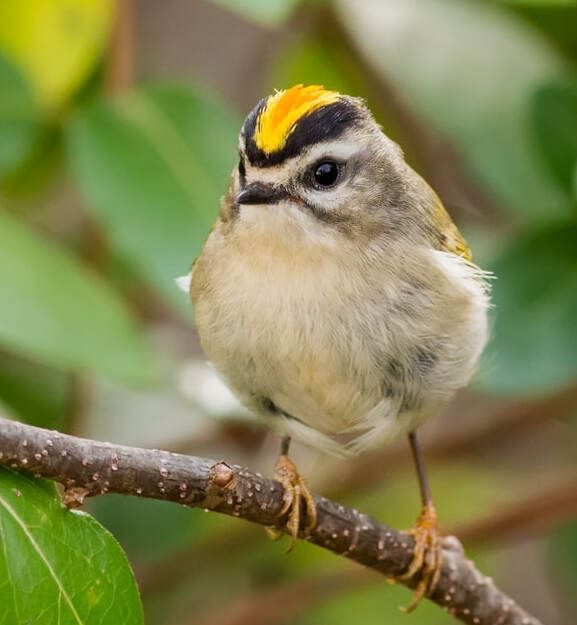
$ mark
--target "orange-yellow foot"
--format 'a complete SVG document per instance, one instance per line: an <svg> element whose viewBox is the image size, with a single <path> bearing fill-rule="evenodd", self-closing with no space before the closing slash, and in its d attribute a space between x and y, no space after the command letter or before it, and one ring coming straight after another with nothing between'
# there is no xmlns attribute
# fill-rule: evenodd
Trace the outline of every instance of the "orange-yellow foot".
<svg viewBox="0 0 577 625"><path fill-rule="evenodd" d="M413 559L407 571L397 579L408 580L420 573L420 579L416 587L412 602L402 611L409 612L414 610L423 598L430 596L436 588L442 568L442 549L441 538L438 532L438 520L436 511L433 504L424 506L414 526L406 532L414 538L415 543Z"/></svg>
<svg viewBox="0 0 577 625"><path fill-rule="evenodd" d="M284 487L284 504L279 514L279 518L288 514L286 526L291 538L286 553L290 552L293 548L301 528L301 510L303 503L306 507L306 524L305 529L312 529L316 526L317 516L314 500L304 481L301 477L295 465L287 455L280 455L275 468L275 477ZM278 538L279 534L273 529L268 532L272 538Z"/></svg>

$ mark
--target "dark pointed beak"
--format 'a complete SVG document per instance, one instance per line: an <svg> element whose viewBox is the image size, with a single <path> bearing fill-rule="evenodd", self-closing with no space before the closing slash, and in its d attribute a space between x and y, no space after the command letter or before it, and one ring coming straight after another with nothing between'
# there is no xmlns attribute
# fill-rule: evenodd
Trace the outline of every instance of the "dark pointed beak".
<svg viewBox="0 0 577 625"><path fill-rule="evenodd" d="M280 189L269 184L257 183L253 183L248 185L237 194L236 199L236 203L240 205L243 204L274 204L285 197L285 193Z"/></svg>

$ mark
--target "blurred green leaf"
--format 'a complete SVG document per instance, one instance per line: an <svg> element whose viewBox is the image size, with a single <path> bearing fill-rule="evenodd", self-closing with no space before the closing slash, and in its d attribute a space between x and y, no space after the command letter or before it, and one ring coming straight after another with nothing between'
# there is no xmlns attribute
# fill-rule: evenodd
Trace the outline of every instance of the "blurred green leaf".
<svg viewBox="0 0 577 625"><path fill-rule="evenodd" d="M91 511L100 522L111 531L130 557L134 556L140 561L164 557L187 544L195 534L199 522L209 523L202 515L189 508L176 506L172 503L117 495L110 495L91 500Z"/></svg>
<svg viewBox="0 0 577 625"><path fill-rule="evenodd" d="M135 92L113 102L103 102L88 108L74 121L69 134L69 151L71 164L80 188L92 210L101 221L118 252L132 263L144 278L154 285L175 305L187 307L187 298L175 288L174 279L186 273L201 247L218 212L219 198L225 190L230 170L237 157L236 139L240 123L218 102L182 87L153 87Z"/></svg>
<svg viewBox="0 0 577 625"><path fill-rule="evenodd" d="M486 364L481 382L488 385L492 391L517 394L536 394L558 388L575 380L577 376L577 357L575 349L577 341L577 223L568 223L537 231L520 238L498 259L493 269L497 278L493 283L493 300L495 307L495 322L490 345L485 357Z"/></svg>
<svg viewBox="0 0 577 625"><path fill-rule="evenodd" d="M535 133L541 149L541 153L545 161L559 182L570 190L573 184L573 176L577 161L577 82L555 83L541 87L534 95L532 103L532 113Z"/></svg>
<svg viewBox="0 0 577 625"><path fill-rule="evenodd" d="M577 607L577 601L573 589L577 587L577 522L572 522L554 532L550 541L550 554L555 574L554 582L558 592L570 602L569 608L571 606Z"/></svg>
<svg viewBox="0 0 577 625"><path fill-rule="evenodd" d="M22 69L32 86L39 102L46 108L52 110L62 105L76 89L80 87L94 67L104 47L112 23L113 3L109 0L53 0L49 2L42 0L1 0L0 5L0 50Z"/></svg>
<svg viewBox="0 0 577 625"><path fill-rule="evenodd" d="M549 220L569 215L573 203L566 190L559 186L542 162L530 129L530 98L538 87L565 74L568 67L542 37L520 19L494 5L456 0L388 0L337 0L336 5L344 25L348 28L362 52L377 71L399 88L409 107L446 134L465 157L473 173L505 204L515 209L519 215L535 220Z"/></svg>
<svg viewBox="0 0 577 625"><path fill-rule="evenodd" d="M61 430L65 428L65 416L68 411L68 377L65 373L6 352L0 352L0 401L12 410L15 416L24 421L40 427Z"/></svg>
<svg viewBox="0 0 577 625"><path fill-rule="evenodd" d="M287 18L300 2L302 0L211 0L217 4L223 6L245 17L260 23L266 26L274 26L280 24Z"/></svg>
<svg viewBox="0 0 577 625"><path fill-rule="evenodd" d="M25 79L18 69L8 62L4 57L0 55L0 181L6 173L18 167L28 154L38 133L38 113L33 96Z"/></svg>
<svg viewBox="0 0 577 625"><path fill-rule="evenodd" d="M71 512L64 508L53 484L0 469L0 537L2 545L0 552L0 625L24 625L33 623L69 625L108 625L112 624L137 625L143 622L142 611L135 582L126 558L113 537L88 514Z"/></svg>
<svg viewBox="0 0 577 625"><path fill-rule="evenodd" d="M3 205L9 209L18 212L28 208L34 211L41 207L44 201L49 195L51 184L61 172L63 158L62 133L60 128L55 125L46 124L40 127L32 146L27 152L22 162L1 181L1 189L3 200ZM47 191L47 195L41 195L43 191Z"/></svg>
<svg viewBox="0 0 577 625"><path fill-rule="evenodd" d="M454 625L455 620L438 606L430 601L422 601L417 612L406 614L399 610L399 606L407 606L411 600L411 591L401 586L388 584L383 577L375 575L374 582L359 590L352 585L349 589L345 588L332 594L327 593L326 601L313 606L299 622L303 625L316 625L320 623L329 623L333 625L349 625L353 623L363 623L363 625L420 625Z"/></svg>
<svg viewBox="0 0 577 625"><path fill-rule="evenodd" d="M131 316L116 295L100 278L78 263L64 251L35 235L5 213L0 213L0 291L3 295L0 310L0 344L56 366L65 368L86 367L106 376L112 376L131 381L144 381L150 377L152 366L150 356Z"/></svg>
<svg viewBox="0 0 577 625"><path fill-rule="evenodd" d="M556 7L569 7L574 6L576 0L496 0L503 4L526 6Z"/></svg>
<svg viewBox="0 0 577 625"><path fill-rule="evenodd" d="M533 3L529 2L525 4L509 4L508 9L513 11L529 24L536 30L544 35L551 44L563 54L571 64L577 57L577 30L575 26L577 22L577 2L573 0L568 0L562 4L546 4L537 2Z"/></svg>

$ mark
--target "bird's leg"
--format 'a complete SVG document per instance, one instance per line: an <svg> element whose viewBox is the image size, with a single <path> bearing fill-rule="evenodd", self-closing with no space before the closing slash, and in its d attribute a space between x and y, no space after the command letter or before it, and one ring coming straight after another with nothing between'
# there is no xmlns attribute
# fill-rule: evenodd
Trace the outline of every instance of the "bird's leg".
<svg viewBox="0 0 577 625"><path fill-rule="evenodd" d="M442 565L442 552L441 539L438 532L438 521L425 468L423 455L415 433L413 430L409 435L409 440L418 477L422 504L422 510L414 526L406 532L414 538L415 544L412 562L406 572L398 578L406 580L413 578L416 574L420 574L420 579L417 584L412 602L403 610L409 612L415 609L422 598L430 596L437 584L440 576Z"/></svg>
<svg viewBox="0 0 577 625"><path fill-rule="evenodd" d="M291 438L287 436L282 438L280 455L275 467L275 478L284 486L284 502L278 516L282 517L288 513L286 525L292 538L286 553L290 552L294 546L301 526L301 509L303 502L306 509L306 529L313 529L316 524L316 507L312 496L305 483L299 474L295 465L288 456ZM273 529L269 534L273 538L279 537Z"/></svg>

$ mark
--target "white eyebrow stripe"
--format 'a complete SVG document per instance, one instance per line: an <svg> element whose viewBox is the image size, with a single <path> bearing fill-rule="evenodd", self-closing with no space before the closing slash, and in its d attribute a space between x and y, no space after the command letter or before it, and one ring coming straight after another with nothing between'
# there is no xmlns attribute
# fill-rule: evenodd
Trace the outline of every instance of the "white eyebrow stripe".
<svg viewBox="0 0 577 625"><path fill-rule="evenodd" d="M350 158L355 154L359 152L362 148L357 142L351 141L329 141L311 146L300 158L310 164L324 157L346 160Z"/></svg>
<svg viewBox="0 0 577 625"><path fill-rule="evenodd" d="M317 144L306 149L299 155L274 166L268 167L255 167L246 162L247 182L260 182L278 185L285 184L298 175L304 170L324 157L340 160L347 160L360 151L362 147L355 141L341 141L335 140Z"/></svg>

